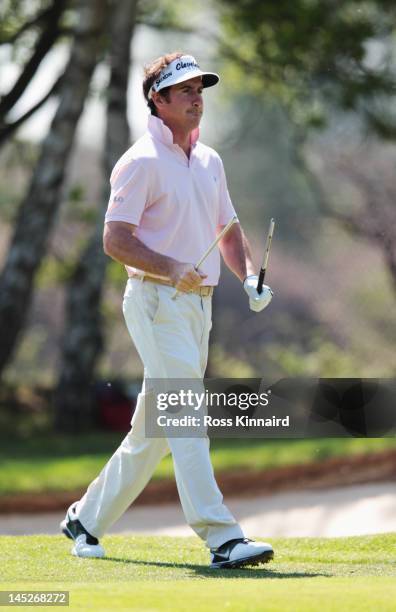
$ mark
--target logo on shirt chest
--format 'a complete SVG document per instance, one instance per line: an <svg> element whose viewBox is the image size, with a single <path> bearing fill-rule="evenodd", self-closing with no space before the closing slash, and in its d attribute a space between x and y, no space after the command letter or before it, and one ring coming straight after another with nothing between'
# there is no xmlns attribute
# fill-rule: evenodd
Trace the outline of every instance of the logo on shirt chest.
<svg viewBox="0 0 396 612"><path fill-rule="evenodd" d="M113 198L113 202L116 203L122 203L124 200L125 199L121 196L116 196Z"/></svg>

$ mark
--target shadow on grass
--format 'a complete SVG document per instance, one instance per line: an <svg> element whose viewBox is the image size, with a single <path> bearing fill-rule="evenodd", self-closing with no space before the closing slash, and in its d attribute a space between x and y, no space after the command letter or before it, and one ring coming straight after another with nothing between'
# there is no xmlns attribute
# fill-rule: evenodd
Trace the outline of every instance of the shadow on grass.
<svg viewBox="0 0 396 612"><path fill-rule="evenodd" d="M212 569L206 566L184 563L177 563L150 561L145 561L121 558L113 557L105 557L96 561L108 561L134 565L153 566L160 568L187 569L192 570L195 574L209 578L245 578L260 579L264 578L271 579L299 578L320 577L329 577L329 574L308 572L285 572L268 569L263 567L259 569L248 567L237 569Z"/></svg>

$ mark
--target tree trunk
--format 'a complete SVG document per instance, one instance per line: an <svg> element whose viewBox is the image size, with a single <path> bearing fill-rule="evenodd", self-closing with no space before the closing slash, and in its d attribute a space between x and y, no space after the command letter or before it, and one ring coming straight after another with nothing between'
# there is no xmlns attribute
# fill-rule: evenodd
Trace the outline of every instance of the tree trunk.
<svg viewBox="0 0 396 612"><path fill-rule="evenodd" d="M18 79L9 92L0 98L0 120L2 125L6 116L18 101L35 75L40 64L57 40L60 34L60 23L66 7L67 0L54 0L52 4L46 12L45 16L42 20L44 23L42 31L37 40L31 56L24 67Z"/></svg>
<svg viewBox="0 0 396 612"><path fill-rule="evenodd" d="M77 23L69 61L59 91L60 103L55 115L48 135L44 141L39 159L26 196L19 209L13 237L6 262L0 280L0 375L11 357L24 324L32 296L35 276L46 250L47 242L61 198L61 190L66 164L71 148L78 121L83 109L93 71L96 65L102 38L102 32L105 15L106 0L97 0L87 3L81 1L77 15Z"/></svg>
<svg viewBox="0 0 396 612"><path fill-rule="evenodd" d="M103 251L102 237L103 233L103 220L109 196L109 176L116 161L129 146L130 136L127 118L127 92L130 63L130 47L134 29L136 16L137 0L120 0L115 5L110 24L110 45L109 54L111 69L108 91L106 138L103 159L103 179L102 200L98 212L96 228L75 270L68 287L65 330L59 379L54 398L57 429L63 431L80 431L92 425L94 413L94 390L93 385L96 364L104 346L100 307L105 271L108 260Z"/></svg>

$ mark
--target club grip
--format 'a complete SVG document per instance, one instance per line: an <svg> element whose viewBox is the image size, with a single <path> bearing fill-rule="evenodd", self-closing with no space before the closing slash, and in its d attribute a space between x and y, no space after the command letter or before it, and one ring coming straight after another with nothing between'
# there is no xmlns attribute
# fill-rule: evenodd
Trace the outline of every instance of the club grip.
<svg viewBox="0 0 396 612"><path fill-rule="evenodd" d="M265 276L265 270L261 268L258 279L257 290L258 294L261 294L262 292L263 285Z"/></svg>

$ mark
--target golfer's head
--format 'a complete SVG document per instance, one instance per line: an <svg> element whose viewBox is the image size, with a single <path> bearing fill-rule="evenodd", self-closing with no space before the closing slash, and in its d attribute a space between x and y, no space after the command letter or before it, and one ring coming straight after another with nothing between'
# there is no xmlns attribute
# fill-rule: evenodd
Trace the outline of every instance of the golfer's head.
<svg viewBox="0 0 396 612"><path fill-rule="evenodd" d="M152 114L162 118L165 122L180 123L192 129L198 125L203 111L203 105L202 92L204 88L215 85L219 80L218 74L202 71L193 56L184 54L179 51L159 57L144 68L143 92Z"/></svg>

